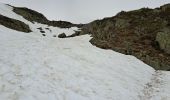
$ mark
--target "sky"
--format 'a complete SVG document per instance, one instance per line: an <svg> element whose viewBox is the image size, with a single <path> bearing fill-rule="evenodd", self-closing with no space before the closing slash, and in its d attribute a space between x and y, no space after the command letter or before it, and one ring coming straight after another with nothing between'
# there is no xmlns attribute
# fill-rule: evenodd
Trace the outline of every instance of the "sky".
<svg viewBox="0 0 170 100"><path fill-rule="evenodd" d="M26 7L37 11L43 14L50 20L60 20L69 21L75 23L87 23L97 19L101 19L105 17L110 17L115 15L119 12L123 10L124 11L126 11L138 9L144 7L155 8L167 3L170 3L170 0L1 0L0 2L13 5L13 6Z"/></svg>

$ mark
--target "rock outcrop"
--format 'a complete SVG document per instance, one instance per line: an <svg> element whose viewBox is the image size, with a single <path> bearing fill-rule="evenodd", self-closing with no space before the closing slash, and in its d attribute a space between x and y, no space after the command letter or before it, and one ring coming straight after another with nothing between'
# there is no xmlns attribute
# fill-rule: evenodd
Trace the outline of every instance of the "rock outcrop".
<svg viewBox="0 0 170 100"><path fill-rule="evenodd" d="M90 23L84 26L81 33L84 34L89 34L93 37L90 41L92 44L98 47L105 49L111 49L115 51L129 55L131 55L135 56L142 61L156 69L166 70L170 70L170 4L168 4L154 9L144 8L128 12L123 11L119 13L115 16L109 18L105 18L101 20L97 20Z"/></svg>
<svg viewBox="0 0 170 100"><path fill-rule="evenodd" d="M66 38L67 37L65 33L62 33L58 35L58 38Z"/></svg>
<svg viewBox="0 0 170 100"><path fill-rule="evenodd" d="M0 24L11 29L13 29L19 31L28 33L32 31L31 30L28 25L23 22L22 22L18 20L6 17L7 16L0 15L0 20L1 18L0 23Z"/></svg>
<svg viewBox="0 0 170 100"><path fill-rule="evenodd" d="M168 27L165 28L161 31L157 33L156 40L158 42L161 49L165 51L164 52L168 53L169 55L170 53L170 27L166 28Z"/></svg>

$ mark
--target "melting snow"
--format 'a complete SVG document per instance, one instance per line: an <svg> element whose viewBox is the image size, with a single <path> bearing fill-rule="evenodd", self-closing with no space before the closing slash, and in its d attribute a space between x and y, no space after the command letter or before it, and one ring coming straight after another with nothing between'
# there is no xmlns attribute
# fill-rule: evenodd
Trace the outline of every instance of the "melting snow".
<svg viewBox="0 0 170 100"><path fill-rule="evenodd" d="M49 26L37 23L33 24L22 17L12 12L12 8L4 4L0 4L0 13L6 16L20 20L24 22L30 26L33 31L32 33L24 33L15 31L7 28L1 25L0 36L0 100L137 100L144 99L141 97L145 96L142 91L150 91L149 89L145 89L146 85L150 82L152 84L153 81L149 82L153 77L155 70L150 67L134 57L125 55L109 50L105 50L92 46L88 41L92 38L88 35L71 38L64 39L60 39L56 37L52 37L52 35L57 34L64 32L69 35L75 32L78 28L63 29ZM163 83L164 83L161 87L160 92L156 93L152 93L158 96L152 96L153 99L149 98L149 99L154 100L160 100L162 99L155 99L156 98L163 98L163 100L168 100L169 96L168 94L170 89L169 85L170 81L169 77L170 75L168 72L163 72L165 77L163 77ZM46 37L43 37L37 28L41 27L45 31ZM46 30L47 27L52 31Z"/></svg>

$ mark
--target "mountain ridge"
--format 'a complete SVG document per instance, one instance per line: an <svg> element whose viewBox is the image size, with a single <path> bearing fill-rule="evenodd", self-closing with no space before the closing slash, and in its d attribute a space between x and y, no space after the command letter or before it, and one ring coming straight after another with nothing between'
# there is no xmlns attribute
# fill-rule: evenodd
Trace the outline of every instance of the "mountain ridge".
<svg viewBox="0 0 170 100"><path fill-rule="evenodd" d="M86 25L82 28L82 30L81 34L91 34L93 38L90 41L92 44L100 48L106 49L110 49L124 54L131 55L132 55L143 61L151 66L156 69L166 70L170 70L170 4L166 4L157 8L153 9L147 8L142 8L138 10L129 11L127 12L123 11L117 14L116 16L105 18L101 20L96 20Z"/></svg>

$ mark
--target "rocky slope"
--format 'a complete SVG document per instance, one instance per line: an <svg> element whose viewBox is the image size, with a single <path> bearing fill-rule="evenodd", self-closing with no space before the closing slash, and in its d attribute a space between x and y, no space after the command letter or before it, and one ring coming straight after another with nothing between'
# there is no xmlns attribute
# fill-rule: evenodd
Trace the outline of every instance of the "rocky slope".
<svg viewBox="0 0 170 100"><path fill-rule="evenodd" d="M81 34L85 34L87 33L91 34L93 38L90 41L92 44L98 47L105 49L111 49L115 51L129 55L133 55L137 57L139 59L150 65L154 68L157 69L166 70L170 70L170 4L166 4L168 5L164 5L159 8L151 9L147 8L143 8L141 9L128 12L123 11L119 13L115 16L109 18L105 18L101 20L97 20L90 23L84 26L82 30Z"/></svg>
<svg viewBox="0 0 170 100"><path fill-rule="evenodd" d="M9 28L19 31L26 32L26 33L31 32L31 31L28 25L23 22L20 21L15 19L9 18L0 14L0 17L1 21L0 19L0 24Z"/></svg>

